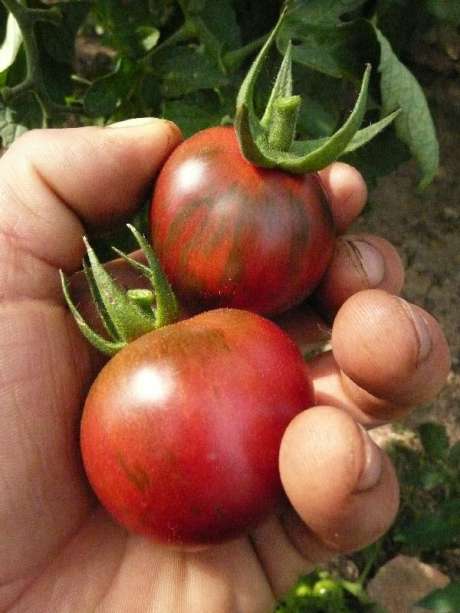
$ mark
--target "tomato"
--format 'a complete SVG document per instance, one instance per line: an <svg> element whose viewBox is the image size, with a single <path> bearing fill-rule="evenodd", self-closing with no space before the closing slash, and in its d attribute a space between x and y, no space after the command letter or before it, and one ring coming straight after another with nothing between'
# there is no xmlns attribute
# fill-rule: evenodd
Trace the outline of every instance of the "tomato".
<svg viewBox="0 0 460 613"><path fill-rule="evenodd" d="M278 468L278 455L281 438L288 424L296 414L313 404L312 384L301 355L295 345L279 327L259 315L235 309L220 309L206 312L146 334L128 344L105 365L95 381L85 403L81 427L81 448L85 469L93 489L106 509L125 527L163 543L193 546L219 542L244 534L275 508L283 498Z"/></svg>
<svg viewBox="0 0 460 613"><path fill-rule="evenodd" d="M154 248L170 281L180 300L193 311L226 306L246 309L269 316L282 312L299 303L313 290L321 278L332 255L335 233L327 196L317 173L296 175L275 169L260 168L247 161L240 151L234 127L217 127L201 131L179 145L166 162L157 180L151 207L151 234Z"/></svg>

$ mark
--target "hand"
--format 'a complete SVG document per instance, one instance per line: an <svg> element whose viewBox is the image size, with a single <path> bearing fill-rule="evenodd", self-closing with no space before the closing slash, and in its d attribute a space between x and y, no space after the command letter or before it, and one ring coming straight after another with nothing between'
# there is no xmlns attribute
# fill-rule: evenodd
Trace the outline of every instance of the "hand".
<svg viewBox="0 0 460 613"><path fill-rule="evenodd" d="M435 320L424 311L397 298L404 276L396 251L383 239L371 236L340 237L334 259L314 299L315 309L302 308L283 317L282 324L303 344L323 338L327 320L332 320L332 351L311 360L318 405L295 418L284 436L280 456L281 477L291 505L279 516L270 518L248 537L198 552L181 553L126 533L97 504L87 485L79 456L78 429L83 401L100 365L79 332L64 304L57 271L77 272L83 255L82 228L109 226L132 213L159 166L181 137L171 123L155 120L129 127L33 131L20 138L0 160L0 294L0 395L0 607L1 611L143 612L266 613L299 575L340 552L349 552L373 541L389 527L398 507L398 486L391 464L359 424L369 427L406 413L416 403L429 401L443 384L449 365L448 347ZM341 234L365 205L366 189L358 172L338 162L320 173L332 200L333 214Z"/></svg>

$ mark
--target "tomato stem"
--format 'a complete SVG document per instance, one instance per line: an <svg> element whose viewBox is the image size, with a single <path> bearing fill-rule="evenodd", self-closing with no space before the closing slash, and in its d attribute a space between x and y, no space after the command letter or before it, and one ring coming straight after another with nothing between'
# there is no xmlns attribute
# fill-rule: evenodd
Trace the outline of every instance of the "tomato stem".
<svg viewBox="0 0 460 613"><path fill-rule="evenodd" d="M110 340L104 338L90 328L81 315L71 299L67 280L64 274L60 271L63 294L69 308L80 330L87 340L101 352L112 355L137 337L178 320L179 312L177 301L170 285L152 249L143 236L133 226L128 225L143 252L149 266L147 266L118 250L114 249L127 263L146 277L152 285L152 289L139 288L125 290L114 280L99 261L88 241L84 237L89 265L83 262L83 269L98 313Z"/></svg>
<svg viewBox="0 0 460 613"><path fill-rule="evenodd" d="M273 109L268 136L268 143L271 148L281 151L289 151L295 135L297 118L301 102L301 97L297 95L284 98L279 98L274 102Z"/></svg>
<svg viewBox="0 0 460 613"><path fill-rule="evenodd" d="M235 127L242 153L247 160L258 166L269 168L278 168L285 171L298 174L320 170L341 156L363 146L392 122L396 115L397 111L366 128L360 130L367 108L367 98L371 68L368 64L364 72L359 93L354 107L344 123L332 136L313 140L295 141L296 123L301 100L299 96L292 96L292 56L294 51L290 42L287 47L264 113L261 119L256 115L254 100L257 80L270 48L276 40L288 12L289 3L282 10L278 21L250 68L241 85L237 98L235 120Z"/></svg>
<svg viewBox="0 0 460 613"><path fill-rule="evenodd" d="M146 312L150 313L155 302L155 297L154 293L150 290L146 289L131 289L127 291L127 296L129 300L136 304Z"/></svg>

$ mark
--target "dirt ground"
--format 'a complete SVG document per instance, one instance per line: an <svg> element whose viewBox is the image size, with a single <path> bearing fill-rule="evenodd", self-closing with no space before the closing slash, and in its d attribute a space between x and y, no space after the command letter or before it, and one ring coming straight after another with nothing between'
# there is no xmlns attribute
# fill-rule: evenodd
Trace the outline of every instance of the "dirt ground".
<svg viewBox="0 0 460 613"><path fill-rule="evenodd" d="M418 408L405 422L409 426L431 419L441 420L446 426L452 438L456 440L460 439L460 412L459 408L460 392L460 74L457 81L441 77L430 83L423 83L428 89L429 101L440 140L441 164L439 175L423 193L417 193L416 164L410 163L402 167L395 173L381 180L369 196L373 206L355 225L355 230L374 232L390 240L397 248L406 266L406 281L404 296L432 313L441 324L447 337L452 354L452 368L445 387L437 399L429 405Z"/></svg>

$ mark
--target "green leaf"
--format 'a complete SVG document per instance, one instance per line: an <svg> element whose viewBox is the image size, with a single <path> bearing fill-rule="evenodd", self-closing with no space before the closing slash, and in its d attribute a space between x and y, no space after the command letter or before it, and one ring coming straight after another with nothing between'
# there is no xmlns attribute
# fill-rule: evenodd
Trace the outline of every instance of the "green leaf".
<svg viewBox="0 0 460 613"><path fill-rule="evenodd" d="M178 98L190 93L205 89L215 89L225 84L227 80L213 60L200 49L192 47L181 47L167 48L155 55L153 70L162 80L161 87L163 94L166 98Z"/></svg>
<svg viewBox="0 0 460 613"><path fill-rule="evenodd" d="M136 33L139 35L141 47L147 52L153 49L157 44L161 35L159 30L157 28L149 26L140 26L136 29Z"/></svg>
<svg viewBox="0 0 460 613"><path fill-rule="evenodd" d="M381 58L379 68L381 75L380 85L382 101L382 115L386 114L396 108L400 108L401 112L395 121L395 127L397 135L409 148L412 154L418 163L421 173L420 187L424 188L432 181L437 172L439 164L439 147L433 122L423 90L413 75L400 61L394 53L387 39L376 27L375 29L381 49Z"/></svg>
<svg viewBox="0 0 460 613"><path fill-rule="evenodd" d="M449 440L445 426L443 424L431 422L427 422L420 425L417 429L421 442L425 452L430 458L435 460L444 458L449 450Z"/></svg>
<svg viewBox="0 0 460 613"><path fill-rule="evenodd" d="M62 16L61 24L57 27L47 22L39 22L37 25L37 31L39 32L42 49L46 51L57 63L62 63L71 64L74 58L75 50L75 36L86 17L90 9L91 3L77 0L73 1L53 3L53 10L59 9Z"/></svg>
<svg viewBox="0 0 460 613"><path fill-rule="evenodd" d="M2 73L8 69L14 62L18 53L20 47L22 43L22 34L16 21L12 14L9 14L7 20L7 25L6 34L0 49L0 73Z"/></svg>
<svg viewBox="0 0 460 613"><path fill-rule="evenodd" d="M289 11L292 18L307 24L322 24L335 25L341 16L354 11L358 8L365 4L366 0L298 0L293 3L293 8Z"/></svg>
<svg viewBox="0 0 460 613"><path fill-rule="evenodd" d="M330 76L337 78L346 78L355 82L361 77L363 65L367 63L375 64L378 57L378 47L373 29L367 20L361 19L338 25L311 24L293 19L289 14L276 40L280 51L284 52L289 41L293 41L293 61Z"/></svg>
<svg viewBox="0 0 460 613"><path fill-rule="evenodd" d="M459 581L449 583L446 587L440 589L436 589L421 600L416 603L417 606L425 609L434 611L437 613L458 613L460 610L460 581Z"/></svg>
<svg viewBox="0 0 460 613"><path fill-rule="evenodd" d="M239 27L236 20L235 12L229 0L207 0L198 16L193 19L194 26L200 40L217 63L221 62L223 52L241 46L241 39Z"/></svg>
<svg viewBox="0 0 460 613"><path fill-rule="evenodd" d="M113 113L122 99L126 97L127 93L132 87L136 72L136 65L126 57L118 61L113 72L93 82L86 92L84 99L84 106L87 113L92 116L96 117L100 116L107 117Z"/></svg>
<svg viewBox="0 0 460 613"><path fill-rule="evenodd" d="M149 26L156 25L148 3L144 1L129 1L129 8L127 3L119 0L99 0L95 4L94 10L97 16L98 24L103 28L103 36L102 41L118 51L120 56L127 58L136 59L144 55L146 51L142 45L143 40L138 31L138 26ZM154 14L156 17L164 15L162 7L158 7L158 12Z"/></svg>
<svg viewBox="0 0 460 613"><path fill-rule="evenodd" d="M166 100L163 109L163 116L176 123L181 129L185 137L187 137L202 129L220 124L226 114L231 111L231 104L227 107L222 106L217 96L212 92L197 92L178 100ZM230 102L229 98L225 98L225 101Z"/></svg>

